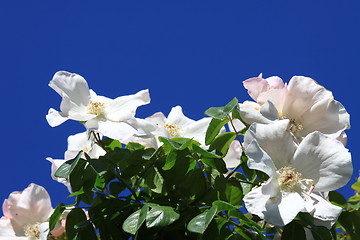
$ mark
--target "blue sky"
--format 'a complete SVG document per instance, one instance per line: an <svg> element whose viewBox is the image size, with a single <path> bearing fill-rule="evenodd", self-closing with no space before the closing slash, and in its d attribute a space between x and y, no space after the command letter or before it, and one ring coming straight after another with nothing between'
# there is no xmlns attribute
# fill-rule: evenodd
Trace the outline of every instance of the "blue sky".
<svg viewBox="0 0 360 240"><path fill-rule="evenodd" d="M10 192L23 189L31 182L44 186L51 195L54 208L60 202L71 203L66 187L52 180L50 176L50 164L45 157L62 158L67 145L67 136L85 130L79 123L69 121L56 128L51 128L44 118L50 106L59 109L60 98L47 84L58 69L77 73L85 77L90 85L98 94L113 98L149 88L152 100L150 104L139 108L137 117L146 117L160 110L167 114L173 106L182 105L185 115L196 120L202 118L206 109L213 106L222 106L235 97L242 101L250 99L241 82L262 72L265 77L277 75L287 82L294 74L312 77L334 93L335 98L343 104L351 115L352 130L348 130L348 147L352 153L354 166L354 175L350 183L354 182L360 168L358 140L359 132L358 82L357 75L360 64L360 6L358 1L299 1L235 1L135 1L103 2L47 1L30 1L21 4L17 1L0 1L0 63L2 88L1 98L2 154L1 160L2 178L0 185L0 202L8 196ZM339 191L349 197L352 193L349 185Z"/></svg>

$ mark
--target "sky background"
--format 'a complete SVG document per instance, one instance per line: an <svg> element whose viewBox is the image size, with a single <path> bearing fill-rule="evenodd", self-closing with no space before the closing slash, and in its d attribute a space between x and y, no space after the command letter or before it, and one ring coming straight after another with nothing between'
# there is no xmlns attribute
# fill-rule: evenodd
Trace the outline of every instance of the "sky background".
<svg viewBox="0 0 360 240"><path fill-rule="evenodd" d="M359 105L358 73L360 66L360 2L354 0L340 1L241 1L115 1L47 1L0 1L0 19L1 119L1 160L0 203L13 191L23 189L32 182L44 186L52 197L53 208L61 202L72 203L73 199L67 199L68 192L65 186L52 180L50 174L50 163L44 159L50 157L61 159L67 147L67 137L85 130L80 123L69 121L53 129L47 123L45 117L49 108L59 109L61 97L47 85L56 71L64 70L82 75L98 94L112 98L135 93L140 90L148 88L152 99L150 104L139 108L136 116L143 118L161 110L167 115L172 107L181 105L186 116L196 120L202 118L206 109L213 106L223 106L235 96L241 101L250 100L241 82L262 72L264 77L277 75L287 82L294 75L310 76L333 92L336 100L340 101L351 115L352 128L348 132L348 147L352 154L355 173L349 184L339 191L349 198L353 193L349 185L355 182L360 167L359 156Z"/></svg>

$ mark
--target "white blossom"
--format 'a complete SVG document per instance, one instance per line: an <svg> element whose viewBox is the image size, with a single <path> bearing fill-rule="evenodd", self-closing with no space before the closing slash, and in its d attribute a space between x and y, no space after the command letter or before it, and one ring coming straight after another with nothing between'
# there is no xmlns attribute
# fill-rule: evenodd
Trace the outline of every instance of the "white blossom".
<svg viewBox="0 0 360 240"><path fill-rule="evenodd" d="M261 171L268 175L269 179L259 187L252 189L244 198L244 202L248 211L273 224L279 226L285 225L292 221L299 212L308 212L317 219L324 221L335 221L340 213L342 209L333 205L320 195L323 192L327 192L335 190L345 185L349 180L352 174L352 169L351 156L347 149L340 142L321 133L316 131L307 135L299 145L295 144L288 129L291 123L289 119L285 119L271 124L252 124L245 135L245 142L247 143L246 152L249 159L248 164L249 168Z"/></svg>
<svg viewBox="0 0 360 240"><path fill-rule="evenodd" d="M150 101L148 90L143 90L133 95L123 96L113 99L97 95L94 91L89 89L88 85L85 79L79 75L63 71L58 71L48 85L52 88L63 98L60 107L61 113L52 108L50 108L46 118L50 126L54 127L59 125L69 119L84 122L87 129L95 130L106 136L120 141L131 136L136 132L135 128L130 125L128 121L134 118L137 107L149 103Z"/></svg>

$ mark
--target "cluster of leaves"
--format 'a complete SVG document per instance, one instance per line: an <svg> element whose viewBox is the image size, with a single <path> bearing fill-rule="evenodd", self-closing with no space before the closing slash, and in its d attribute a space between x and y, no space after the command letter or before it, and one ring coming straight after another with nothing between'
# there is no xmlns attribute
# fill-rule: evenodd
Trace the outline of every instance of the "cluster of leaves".
<svg viewBox="0 0 360 240"><path fill-rule="evenodd" d="M299 214L297 218L281 230L246 212L242 205L243 196L256 186L268 178L265 174L248 168L246 155L239 156L239 166L229 172L223 159L227 152L230 144L236 137L240 142L244 132L227 132L219 135L220 129L233 119L241 119L237 107L239 102L235 98L224 107L209 108L205 113L213 118L206 133L206 142L208 150L201 148L199 143L191 139L179 138L159 138L163 145L157 149L146 149L138 143L130 143L125 146L116 140L107 138L96 142L106 150L107 154L96 159L91 159L85 152L80 152L76 158L68 161L57 170L55 176L69 179L73 192L70 196L75 198L75 203L70 206L58 205L50 220L51 231L65 209L71 209L66 219L66 233L68 239L170 239L234 239L263 240L276 238L278 233L282 233L281 239L305 239L305 229L310 229L315 239L348 239L348 235L353 239L360 239L360 230L359 195L354 196L348 203L339 193L330 192L330 200L335 204L345 208L338 221L330 231L325 227L315 226L312 217L308 214ZM352 187L359 191L359 182Z"/></svg>

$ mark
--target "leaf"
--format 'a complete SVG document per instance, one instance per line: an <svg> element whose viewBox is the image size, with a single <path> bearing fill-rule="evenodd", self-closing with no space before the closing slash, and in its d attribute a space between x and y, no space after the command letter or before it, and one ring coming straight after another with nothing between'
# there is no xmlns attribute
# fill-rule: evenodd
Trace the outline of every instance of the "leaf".
<svg viewBox="0 0 360 240"><path fill-rule="evenodd" d="M330 230L323 226L315 226L311 228L311 232L315 240L333 240L333 237Z"/></svg>
<svg viewBox="0 0 360 240"><path fill-rule="evenodd" d="M209 151L211 151L215 150L216 154L220 155L223 157L227 154L229 147L231 143L236 137L237 136L236 133L232 132L226 132L216 137L209 147Z"/></svg>
<svg viewBox="0 0 360 240"><path fill-rule="evenodd" d="M97 240L97 237L94 229L92 225L92 224L87 221L87 218L84 212L81 208L75 208L71 210L66 219L66 225L65 225L67 237L70 239L82 239Z"/></svg>
<svg viewBox="0 0 360 240"><path fill-rule="evenodd" d="M113 151L117 148L122 148L122 144L117 140L109 138L106 138L102 140L102 141L106 148L107 148Z"/></svg>
<svg viewBox="0 0 360 240"><path fill-rule="evenodd" d="M60 166L55 173L55 177L68 179L70 174L77 164L79 160L81 157L83 151L80 151L75 158L67 161Z"/></svg>
<svg viewBox="0 0 360 240"><path fill-rule="evenodd" d="M224 120L227 116L238 103L238 99L237 98L233 98L226 106L222 107L212 107L206 110L205 113L206 115L220 120Z"/></svg>
<svg viewBox="0 0 360 240"><path fill-rule="evenodd" d="M302 240L306 239L306 236L304 228L302 225L295 221L290 222L292 223L287 224L284 228L281 238L281 240Z"/></svg>
<svg viewBox="0 0 360 240"><path fill-rule="evenodd" d="M212 142L219 133L223 126L229 121L228 118L223 119L225 120L221 120L214 118L213 118L210 123L207 129L205 139L205 144L208 145Z"/></svg>
<svg viewBox="0 0 360 240"><path fill-rule="evenodd" d="M345 228L347 235L348 233L351 237L351 239L360 239L360 212L359 210L351 212L345 211L344 211L341 213L338 219L338 222Z"/></svg>
<svg viewBox="0 0 360 240"><path fill-rule="evenodd" d="M242 201L243 195L241 184L237 181L229 181L226 185L225 196L226 194L227 202L233 205L241 205Z"/></svg>
<svg viewBox="0 0 360 240"><path fill-rule="evenodd" d="M170 170L175 164L178 156L178 152L175 150L171 150L168 154L166 158L166 162L162 169L165 170Z"/></svg>
<svg viewBox="0 0 360 240"><path fill-rule="evenodd" d="M145 221L149 207L146 205L145 204L142 208L136 211L127 218L126 219L123 223L122 228L124 231L133 234L134 236L143 223Z"/></svg>
<svg viewBox="0 0 360 240"><path fill-rule="evenodd" d="M179 219L180 215L174 211L174 209L168 206L162 206L150 204L146 204L151 207L151 210L147 212L146 219L146 224L147 228L158 227L164 227L169 225L178 219Z"/></svg>
<svg viewBox="0 0 360 240"><path fill-rule="evenodd" d="M212 206L216 206L218 207L218 211L222 211L231 210L240 209L241 207L241 205L233 205L227 202L219 200L217 200L212 203Z"/></svg>
<svg viewBox="0 0 360 240"><path fill-rule="evenodd" d="M334 191L330 191L329 194L329 199L331 203L342 208L346 208L347 204L347 202L345 198L344 199L343 195L338 192Z"/></svg>
<svg viewBox="0 0 360 240"><path fill-rule="evenodd" d="M214 217L218 210L218 207L216 206L212 206L209 210L205 210L204 212L200 214L195 217L189 222L187 227L188 231L198 233L203 234Z"/></svg>
<svg viewBox="0 0 360 240"><path fill-rule="evenodd" d="M360 192L360 181L357 181L359 182L355 182L352 186L351 184L351 188L355 190L356 191Z"/></svg>
<svg viewBox="0 0 360 240"><path fill-rule="evenodd" d="M202 162L211 167L216 169L221 173L226 173L228 172L228 168L227 170L226 165L223 159L215 158L205 158L200 160L202 161Z"/></svg>
<svg viewBox="0 0 360 240"><path fill-rule="evenodd" d="M61 217L63 212L66 208L64 204L62 203L60 203L55 209L50 217L49 222L49 232L51 232L55 227L55 226Z"/></svg>
<svg viewBox="0 0 360 240"><path fill-rule="evenodd" d="M200 154L200 158L222 158L222 156L220 156L212 152L207 151L204 149L196 145L193 145L192 148L194 152Z"/></svg>

